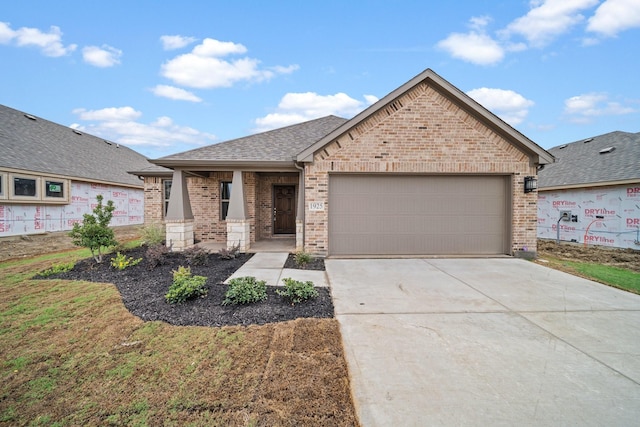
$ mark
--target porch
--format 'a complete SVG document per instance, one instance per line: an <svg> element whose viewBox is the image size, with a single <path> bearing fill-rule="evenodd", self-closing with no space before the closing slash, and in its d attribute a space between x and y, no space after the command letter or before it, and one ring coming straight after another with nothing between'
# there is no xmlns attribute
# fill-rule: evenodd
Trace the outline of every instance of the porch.
<svg viewBox="0 0 640 427"><path fill-rule="evenodd" d="M253 242L246 252L249 253L258 253L283 252L292 253L296 251L296 238L273 238L271 239L264 239ZM221 249L227 247L227 243L211 242L198 242L195 246L202 248L211 253L216 253Z"/></svg>

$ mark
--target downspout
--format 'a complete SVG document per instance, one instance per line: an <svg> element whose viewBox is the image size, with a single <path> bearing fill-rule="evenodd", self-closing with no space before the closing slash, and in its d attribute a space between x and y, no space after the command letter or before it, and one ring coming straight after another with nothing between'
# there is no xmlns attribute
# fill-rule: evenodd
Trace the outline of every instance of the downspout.
<svg viewBox="0 0 640 427"><path fill-rule="evenodd" d="M300 216L302 223L303 231L302 229L303 239L303 251L304 249L304 242L306 238L306 232L305 209L305 202L304 204L305 196L305 183L304 166L300 166L298 162L294 159L294 165L300 172L298 195L297 216Z"/></svg>

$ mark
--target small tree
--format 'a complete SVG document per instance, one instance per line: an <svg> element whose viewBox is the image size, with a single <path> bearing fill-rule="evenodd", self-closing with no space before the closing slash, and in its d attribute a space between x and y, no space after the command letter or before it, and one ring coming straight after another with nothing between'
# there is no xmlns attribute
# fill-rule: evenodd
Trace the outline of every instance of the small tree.
<svg viewBox="0 0 640 427"><path fill-rule="evenodd" d="M93 210L93 214L84 214L82 224L75 223L72 230L69 234L74 245L90 248L93 257L97 263L101 263L103 259L102 249L119 244L115 239L114 233L112 229L108 227L113 215L115 208L113 201L109 200L106 205L102 205L103 195L97 195L97 205Z"/></svg>

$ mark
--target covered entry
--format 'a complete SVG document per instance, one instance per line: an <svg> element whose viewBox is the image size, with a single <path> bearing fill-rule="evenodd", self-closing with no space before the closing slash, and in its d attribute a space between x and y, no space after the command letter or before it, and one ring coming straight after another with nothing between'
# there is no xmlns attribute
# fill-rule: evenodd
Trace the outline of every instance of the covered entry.
<svg viewBox="0 0 640 427"><path fill-rule="evenodd" d="M398 175L331 174L329 180L329 255L492 255L509 253L510 226L509 199L511 180L509 176L476 175L453 176L447 175L432 176Z"/></svg>

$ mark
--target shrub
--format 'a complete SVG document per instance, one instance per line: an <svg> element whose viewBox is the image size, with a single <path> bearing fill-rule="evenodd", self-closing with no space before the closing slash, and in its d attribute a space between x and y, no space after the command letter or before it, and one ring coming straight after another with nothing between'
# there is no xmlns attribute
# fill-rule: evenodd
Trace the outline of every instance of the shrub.
<svg viewBox="0 0 640 427"><path fill-rule="evenodd" d="M177 271L173 269L173 281L165 297L166 301L170 303L181 303L191 298L207 295L207 290L205 285L207 278L203 276L193 276L189 267L179 266Z"/></svg>
<svg viewBox="0 0 640 427"><path fill-rule="evenodd" d="M292 304L299 303L318 296L318 293L312 281L300 282L302 281L297 281L291 278L284 278L283 280L285 284L284 290L277 290L276 293L290 300Z"/></svg>
<svg viewBox="0 0 640 427"><path fill-rule="evenodd" d="M294 255L294 259L297 266L304 266L311 261L312 258L310 254L305 252L300 251L302 252L296 252Z"/></svg>
<svg viewBox="0 0 640 427"><path fill-rule="evenodd" d="M156 223L152 223L141 227L141 236L144 244L151 246L159 245L164 241L165 237L165 228L161 225Z"/></svg>
<svg viewBox="0 0 640 427"><path fill-rule="evenodd" d="M231 279L228 286L224 301L221 303L224 305L232 304L232 305L253 303L265 300L267 298L266 285L266 281L257 281L255 277L248 276Z"/></svg>
<svg viewBox="0 0 640 427"><path fill-rule="evenodd" d="M48 277L56 274L65 272L69 271L73 269L75 265L72 261L67 263L61 263L55 264L50 268L46 270L45 270L38 275L41 277Z"/></svg>
<svg viewBox="0 0 640 427"><path fill-rule="evenodd" d="M229 260L237 257L240 251L240 243L229 248L222 248L218 251L218 255L219 255L221 259Z"/></svg>
<svg viewBox="0 0 640 427"><path fill-rule="evenodd" d="M148 247L145 254L146 259L150 269L152 269L158 266L166 263L167 259L167 255L169 254L170 248L161 243L153 246Z"/></svg>
<svg viewBox="0 0 640 427"><path fill-rule="evenodd" d="M121 271L129 267L134 266L138 264L142 261L142 258L135 259L132 257L128 257L120 252L117 252L116 256L112 258L111 262L111 266Z"/></svg>
<svg viewBox="0 0 640 427"><path fill-rule="evenodd" d="M208 252L204 249L200 247L194 246L184 250L183 253L186 259L188 264L193 265L206 265L208 258Z"/></svg>
<svg viewBox="0 0 640 427"><path fill-rule="evenodd" d="M109 200L106 205L102 205L103 195L97 195L97 205L93 210L93 214L84 214L82 224L75 223L72 230L69 234L74 245L90 248L93 257L97 263L101 263L103 259L102 247L106 248L117 245L117 241L115 240L114 231L108 226L112 218L113 212L115 208L113 201Z"/></svg>

